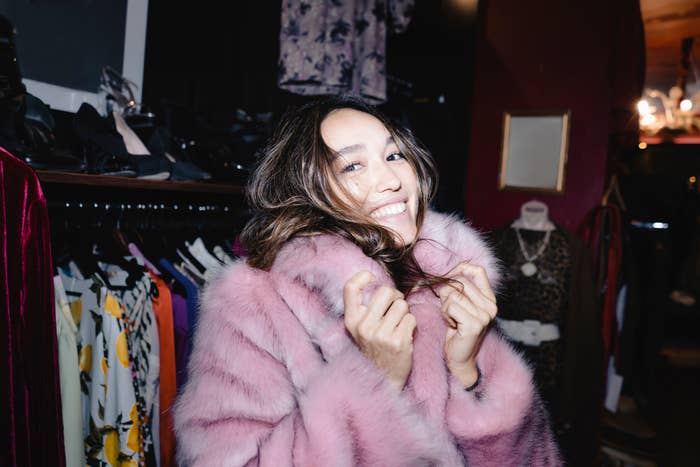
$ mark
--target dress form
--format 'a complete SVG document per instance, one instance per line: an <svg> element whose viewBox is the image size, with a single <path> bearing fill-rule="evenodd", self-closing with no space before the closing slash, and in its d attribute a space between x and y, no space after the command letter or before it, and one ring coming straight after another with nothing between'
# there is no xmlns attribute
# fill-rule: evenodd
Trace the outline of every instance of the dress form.
<svg viewBox="0 0 700 467"><path fill-rule="evenodd" d="M521 213L519 218L514 221L511 225L512 228L521 229L543 231L551 231L556 229L555 225L550 220L548 214L548 206L544 203L534 199L525 203L521 207Z"/></svg>
<svg viewBox="0 0 700 467"><path fill-rule="evenodd" d="M549 219L548 214L548 208L546 204L537 200L532 200L522 204L520 217L513 222L511 226L515 231L525 261L521 266L521 272L528 277L535 275L538 271L535 261L539 258L547 247L550 239L551 232L557 229ZM538 250L533 254L527 251L520 233L520 229L546 232L545 236Z"/></svg>

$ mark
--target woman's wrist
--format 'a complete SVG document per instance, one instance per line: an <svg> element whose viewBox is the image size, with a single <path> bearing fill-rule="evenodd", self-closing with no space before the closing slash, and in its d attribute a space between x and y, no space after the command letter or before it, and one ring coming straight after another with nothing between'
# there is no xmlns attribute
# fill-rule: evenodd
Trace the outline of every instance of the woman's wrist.
<svg viewBox="0 0 700 467"><path fill-rule="evenodd" d="M481 378L481 373L475 361L470 361L462 364L448 364L448 367L453 376L459 380L466 390L472 390L477 386Z"/></svg>

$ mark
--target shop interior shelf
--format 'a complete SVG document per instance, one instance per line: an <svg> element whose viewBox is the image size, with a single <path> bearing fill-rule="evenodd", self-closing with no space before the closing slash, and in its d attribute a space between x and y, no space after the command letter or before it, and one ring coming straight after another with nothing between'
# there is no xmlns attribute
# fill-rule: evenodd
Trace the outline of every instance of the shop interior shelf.
<svg viewBox="0 0 700 467"><path fill-rule="evenodd" d="M41 170L36 171L41 183L47 184L83 185L135 189L200 193L237 194L243 194L243 185L235 184L184 181L170 181L148 180L135 178L64 172Z"/></svg>

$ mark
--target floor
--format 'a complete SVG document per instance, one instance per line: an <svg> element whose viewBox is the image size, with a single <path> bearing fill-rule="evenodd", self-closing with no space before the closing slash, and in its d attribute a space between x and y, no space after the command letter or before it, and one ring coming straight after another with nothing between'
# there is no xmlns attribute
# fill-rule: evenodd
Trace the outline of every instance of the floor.
<svg viewBox="0 0 700 467"><path fill-rule="evenodd" d="M616 414L612 423L626 428L625 433L634 432L635 436L619 437L614 440L612 450L618 453L610 456L603 456L603 466L627 467L631 466L700 467L700 305L678 307L670 302L664 322L664 344L659 357L654 407L644 417L634 410ZM617 457L617 461L611 461L610 457Z"/></svg>
<svg viewBox="0 0 700 467"><path fill-rule="evenodd" d="M656 423L658 435L659 459L659 466L688 467L700 467L700 366L687 364L688 356L679 361L673 361L667 360L660 373L660 382L659 392L660 400L668 402L666 409L660 409L656 415ZM698 350L694 350L695 357L697 361Z"/></svg>

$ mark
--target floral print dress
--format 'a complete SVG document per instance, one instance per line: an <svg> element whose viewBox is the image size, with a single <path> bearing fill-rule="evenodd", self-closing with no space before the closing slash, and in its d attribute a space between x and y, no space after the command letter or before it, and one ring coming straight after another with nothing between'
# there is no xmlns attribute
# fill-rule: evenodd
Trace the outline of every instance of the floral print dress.
<svg viewBox="0 0 700 467"><path fill-rule="evenodd" d="M151 290L150 279L145 276L131 289L115 290L109 289L98 275L84 279L70 276L61 271L61 277L72 314L75 318L80 329L78 347L82 403L83 429L87 464L99 466L133 466L146 464L146 452L152 444L149 421L154 399L157 395L157 378L151 372L160 370L157 364L152 368L150 364L153 358L158 359L157 344L157 333L150 297ZM155 345L155 357L145 355Z"/></svg>
<svg viewBox="0 0 700 467"><path fill-rule="evenodd" d="M394 32L402 32L409 25L414 0L336 0L323 2L306 0L284 0L282 4L279 70L278 82L280 88L297 94L316 95L351 93L362 97L370 103L379 104L386 100L386 70L385 55L387 26L391 27Z"/></svg>

